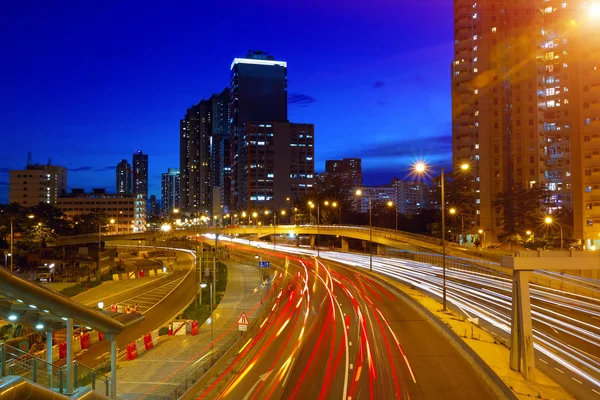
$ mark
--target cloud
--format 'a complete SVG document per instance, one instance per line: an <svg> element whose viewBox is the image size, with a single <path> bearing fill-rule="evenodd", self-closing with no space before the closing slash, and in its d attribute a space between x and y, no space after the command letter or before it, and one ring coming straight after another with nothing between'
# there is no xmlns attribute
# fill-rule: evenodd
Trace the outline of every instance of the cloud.
<svg viewBox="0 0 600 400"><path fill-rule="evenodd" d="M71 172L78 172L89 171L93 169L94 168L87 166L83 166L85 167L69 168L68 171Z"/></svg>
<svg viewBox="0 0 600 400"><path fill-rule="evenodd" d="M310 96L302 94L296 93L290 93L288 97L288 103L291 104L299 105L301 107L305 107L309 105L316 103L316 99Z"/></svg>
<svg viewBox="0 0 600 400"><path fill-rule="evenodd" d="M427 157L434 157L441 155L451 154L452 150L452 136L450 134L427 137L419 137L405 138L390 142L383 142L375 143L370 146L364 146L358 152L361 157L366 158L397 158L416 157L420 156Z"/></svg>
<svg viewBox="0 0 600 400"><path fill-rule="evenodd" d="M376 89L379 89L384 87L385 85L386 84L382 81L377 81L373 83L373 87Z"/></svg>
<svg viewBox="0 0 600 400"><path fill-rule="evenodd" d="M115 170L116 168L116 166L112 165L114 166L108 166L97 168L93 171L97 172L108 171Z"/></svg>

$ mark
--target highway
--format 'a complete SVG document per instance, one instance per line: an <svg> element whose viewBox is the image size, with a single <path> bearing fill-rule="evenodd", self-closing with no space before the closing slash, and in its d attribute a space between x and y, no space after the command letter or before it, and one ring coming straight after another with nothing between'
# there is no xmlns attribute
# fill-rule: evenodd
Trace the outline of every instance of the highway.
<svg viewBox="0 0 600 400"><path fill-rule="evenodd" d="M372 280L336 263L328 262L318 264L311 257L291 257L289 265L281 270L273 286L277 296L270 314L261 324L261 329L242 351L232 367L240 373L228 381L223 373L212 386L199 393L200 398L240 399L317 399L321 398L420 399L488 399L494 397L466 362L433 327L401 300ZM237 251L259 252L265 260L273 260L282 265L284 255L264 249L256 250L234 245Z"/></svg>

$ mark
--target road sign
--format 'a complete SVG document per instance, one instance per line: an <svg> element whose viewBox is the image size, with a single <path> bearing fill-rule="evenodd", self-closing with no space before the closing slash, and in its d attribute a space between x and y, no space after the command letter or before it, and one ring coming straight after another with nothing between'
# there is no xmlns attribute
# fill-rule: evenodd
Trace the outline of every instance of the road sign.
<svg viewBox="0 0 600 400"><path fill-rule="evenodd" d="M269 268L270 266L270 261L259 261L259 268Z"/></svg>
<svg viewBox="0 0 600 400"><path fill-rule="evenodd" d="M240 325L249 325L249 321L247 316L245 312L243 312L241 316L239 318L237 322Z"/></svg>
<svg viewBox="0 0 600 400"><path fill-rule="evenodd" d="M247 325L243 325L240 324L238 325L239 331L247 331Z"/></svg>

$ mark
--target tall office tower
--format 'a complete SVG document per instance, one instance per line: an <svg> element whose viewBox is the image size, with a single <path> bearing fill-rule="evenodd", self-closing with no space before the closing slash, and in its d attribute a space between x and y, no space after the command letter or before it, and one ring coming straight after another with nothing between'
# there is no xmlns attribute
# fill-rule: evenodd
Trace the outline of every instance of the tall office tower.
<svg viewBox="0 0 600 400"><path fill-rule="evenodd" d="M585 187L583 183L597 161L587 157L590 144L585 141L586 94L585 90L600 81L591 68L599 64L598 49L584 49L589 43L586 37L595 26L586 11L584 1L530 0L514 0L479 2L455 0L455 44L452 71L453 129L453 161L455 166L467 161L471 164L478 197L480 217L479 226L484 229L489 237L495 237L502 231L518 231L523 229L517 215L518 202L510 197L510 190L538 187L547 188L550 194L540 206L540 215L545 212L552 213L562 209L573 209L576 239L583 239L585 230L593 219L586 217ZM508 194L503 204L495 203L501 193ZM600 233L600 214L597 229Z"/></svg>
<svg viewBox="0 0 600 400"><path fill-rule="evenodd" d="M161 208L159 203L158 202L156 195L152 194L154 195L150 195L150 200L149 198L150 203L149 210L149 214L153 216L159 216L161 213Z"/></svg>
<svg viewBox="0 0 600 400"><path fill-rule="evenodd" d="M325 171L318 176L318 190L322 192L325 191L337 191L347 195L353 195L355 189L362 187L362 163L360 158L346 158L342 160L326 160L325 165Z"/></svg>
<svg viewBox="0 0 600 400"><path fill-rule="evenodd" d="M143 195L143 199L149 207L148 190L148 155L143 153L139 150L133 154L133 193Z"/></svg>
<svg viewBox="0 0 600 400"><path fill-rule="evenodd" d="M242 198L240 193L241 187L247 183L243 181L243 176L252 175L251 166L248 162L249 158L248 149L250 143L244 132L247 122L287 122L287 62L275 61L274 57L260 51L249 53L246 58L235 58L231 64L230 107L231 160L232 164L231 183L231 209L240 209L239 202L249 206L250 198ZM260 199L256 205L260 207Z"/></svg>
<svg viewBox="0 0 600 400"><path fill-rule="evenodd" d="M220 210L219 213L227 214L229 211L229 204L231 185L230 141L229 124L229 88L225 88L220 94L216 94L211 97L212 108L210 152L211 152L211 179L213 188L218 188L218 190L213 190L213 195L211 199L214 209Z"/></svg>
<svg viewBox="0 0 600 400"><path fill-rule="evenodd" d="M63 167L50 165L50 161L47 165L33 164L28 164L25 170L10 170L9 203L16 202L26 207L30 207L42 202L56 206L58 198L67 192L67 169Z"/></svg>
<svg viewBox="0 0 600 400"><path fill-rule="evenodd" d="M180 169L169 168L167 173L162 173L162 191L161 189L162 196L161 211L164 216L170 215L174 209L180 207Z"/></svg>
<svg viewBox="0 0 600 400"><path fill-rule="evenodd" d="M211 163L212 100L203 100L198 104L189 108L180 123L180 172L181 208L186 211L195 212L206 212L210 211L212 190Z"/></svg>
<svg viewBox="0 0 600 400"><path fill-rule="evenodd" d="M117 164L116 171L116 190L117 194L132 194L132 169L130 165L127 160L123 159Z"/></svg>
<svg viewBox="0 0 600 400"><path fill-rule="evenodd" d="M428 188L425 182L397 180L395 177L392 181L392 185L396 191L396 198L395 203L399 213L409 215L419 214L425 207L425 199Z"/></svg>
<svg viewBox="0 0 600 400"><path fill-rule="evenodd" d="M288 204L286 198L294 199L312 193L314 184L314 125L286 122L255 122L249 121L242 129L240 134L247 139L247 144L238 156L238 162L243 163L238 190L237 206L239 210L267 207L272 208L285 208Z"/></svg>

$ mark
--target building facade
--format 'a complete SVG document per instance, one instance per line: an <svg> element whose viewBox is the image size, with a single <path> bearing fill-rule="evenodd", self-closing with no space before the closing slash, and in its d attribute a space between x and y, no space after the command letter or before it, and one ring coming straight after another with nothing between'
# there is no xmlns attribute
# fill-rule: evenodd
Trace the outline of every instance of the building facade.
<svg viewBox="0 0 600 400"><path fill-rule="evenodd" d="M362 162L360 158L345 158L342 160L326 160L325 165L325 171L318 175L318 190L322 192L325 191L334 191L343 192L347 195L351 194L358 188L362 187Z"/></svg>
<svg viewBox="0 0 600 400"><path fill-rule="evenodd" d="M72 189L72 192L59 198L56 205L70 220L78 215L93 213L102 213L115 222L104 228L107 233L123 233L140 232L145 230L146 222L146 203L143 194L109 194L103 189L93 189L92 193L85 193L83 189Z"/></svg>
<svg viewBox="0 0 600 400"><path fill-rule="evenodd" d="M116 192L119 194L130 194L133 192L132 175L132 170L131 166L127 160L123 159L116 165Z"/></svg>
<svg viewBox="0 0 600 400"><path fill-rule="evenodd" d="M66 192L67 188L67 170L65 167L49 165L30 164L23 170L10 170L9 197L9 202L14 202L29 207L36 205L41 202L56 206L58 198Z"/></svg>
<svg viewBox="0 0 600 400"><path fill-rule="evenodd" d="M467 161L471 165L478 198L479 224L489 237L495 237L505 229L519 228L515 210L516 201L505 201L501 207L496 201L504 193L510 195L512 188L544 187L550 193L540 204L539 215L572 209L574 218L574 238L583 241L600 233L600 226L587 232L593 225L587 209L586 178L592 176L596 164L590 144L593 133L586 143L586 130L594 130L586 122L586 114L591 122L596 115L593 103L597 95L593 88L600 80L594 69L600 62L598 50L592 47L589 37L596 34L600 23L591 21L585 1L521 0L478 2L455 0L455 44L452 71L453 125L453 161L455 166Z"/></svg>
<svg viewBox="0 0 600 400"><path fill-rule="evenodd" d="M167 173L162 173L162 180L161 191L162 195L161 210L162 215L167 216L172 214L173 210L180 207L180 169L169 168Z"/></svg>
<svg viewBox="0 0 600 400"><path fill-rule="evenodd" d="M286 206L287 198L295 199L311 193L314 189L314 126L310 124L303 124L271 121L273 122L248 122L242 131L242 135L247 139L247 144L239 156L238 163L244 166L240 170L240 182L238 186L238 206L240 210L259 209L266 207L282 208Z"/></svg>
<svg viewBox="0 0 600 400"><path fill-rule="evenodd" d="M276 61L274 57L259 51L248 54L246 58L235 58L232 63L230 69L231 78L230 83L230 107L231 161L232 165L230 205L232 210L245 208L251 200L246 193L240 191L247 191L248 183L244 181L244 177L248 175L249 143L246 130L248 122L269 123L287 121L287 63L282 61Z"/></svg>
<svg viewBox="0 0 600 400"><path fill-rule="evenodd" d="M227 214L229 210L231 186L231 161L229 123L229 104L230 98L229 87L219 94L216 94L211 97L212 109L210 150L211 156L211 169L212 187L219 190L213 190L213 194L211 200L213 204L213 209L218 209L220 214Z"/></svg>
<svg viewBox="0 0 600 400"><path fill-rule="evenodd" d="M148 155L143 153L142 151L138 150L133 155L133 194L142 194L147 205L149 205L148 190Z"/></svg>
<svg viewBox="0 0 600 400"><path fill-rule="evenodd" d="M395 203L399 213L409 215L419 214L425 207L425 200L428 187L424 182L414 181L407 181L395 179L392 182L392 187L394 187L396 192L396 198Z"/></svg>

